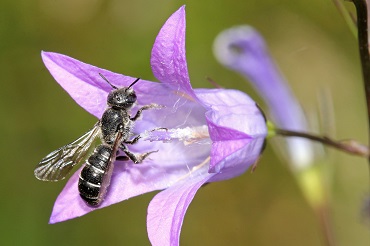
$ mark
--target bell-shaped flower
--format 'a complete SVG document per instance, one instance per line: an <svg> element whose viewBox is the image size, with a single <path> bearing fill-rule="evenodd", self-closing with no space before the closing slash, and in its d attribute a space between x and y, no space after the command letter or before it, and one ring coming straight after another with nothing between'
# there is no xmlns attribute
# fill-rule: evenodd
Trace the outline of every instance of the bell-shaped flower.
<svg viewBox="0 0 370 246"><path fill-rule="evenodd" d="M263 148L264 141L267 131L264 117L252 99L242 92L236 90L216 89L193 89L190 83L185 53L185 8L183 6L169 18L160 31L153 46L151 57L152 72L161 83L141 80L133 86L137 96L137 104L130 112L132 116L139 107L153 103L164 106L159 109L147 110L143 112L143 117L135 122L133 134L142 134L142 139L136 144L126 146L135 153L159 150L152 154L141 164L134 164L130 161L116 161L109 189L103 203L97 209L86 205L79 195L77 187L79 170L70 178L65 187L56 200L49 223L55 223L71 219L138 195L157 190L163 190L154 197L148 208L147 226L149 238L153 245L178 245L181 226L188 207L198 189L206 183L229 179L242 174L257 161ZM107 107L106 102L108 93L113 89L100 77L99 72L117 87L129 86L136 78L116 73L90 65L61 54L42 52L42 58L47 68L55 79L80 106L99 119ZM162 130L150 131L156 128L167 128Z"/></svg>

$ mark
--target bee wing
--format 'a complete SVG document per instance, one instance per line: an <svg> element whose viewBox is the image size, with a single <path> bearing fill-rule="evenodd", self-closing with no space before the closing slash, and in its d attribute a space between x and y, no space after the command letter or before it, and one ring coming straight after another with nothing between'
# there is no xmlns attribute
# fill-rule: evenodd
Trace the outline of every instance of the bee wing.
<svg viewBox="0 0 370 246"><path fill-rule="evenodd" d="M79 138L71 143L64 146L52 152L42 159L40 163L36 167L34 171L35 177L41 180L46 181L58 181L64 179L71 169L84 158L90 148L92 143L100 133L100 129L99 122L94 125L94 127Z"/></svg>

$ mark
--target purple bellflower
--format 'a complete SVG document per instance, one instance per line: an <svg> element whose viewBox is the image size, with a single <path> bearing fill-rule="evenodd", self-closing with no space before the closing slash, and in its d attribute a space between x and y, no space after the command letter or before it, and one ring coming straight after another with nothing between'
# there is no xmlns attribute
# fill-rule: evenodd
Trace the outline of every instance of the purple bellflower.
<svg viewBox="0 0 370 246"><path fill-rule="evenodd" d="M239 73L247 79L266 102L273 120L278 127L289 130L305 132L308 128L305 116L301 107L285 80L270 56L264 40L258 32L250 26L245 25L231 28L226 30L219 34L214 43L214 53L219 62L229 68ZM313 163L313 146L311 142L307 140L299 138L284 139L287 143L288 157L292 165L293 170L299 171L308 167Z"/></svg>
<svg viewBox="0 0 370 246"><path fill-rule="evenodd" d="M163 190L155 196L149 204L147 218L147 228L150 241L154 245L178 245L182 223L188 207L198 189L206 183L226 180L242 174L257 161L262 150L267 130L264 117L252 99L242 92L236 90L218 89L193 89L190 84L185 53L185 10L184 5L170 17L159 32L152 49L151 60L152 72L161 83L141 80L133 86L137 96L137 104L132 110L132 115L141 106L152 103L164 106L163 108L145 111L141 120L136 121L133 132L144 136L137 144L128 146L132 152L142 153L153 150L159 151L150 155L143 163L136 165L131 162L116 162L107 196L98 208L88 207L79 196L77 186L80 169L71 177L57 199L49 223L55 223L81 216L94 210L114 204L138 195L157 190ZM54 78L71 96L76 102L99 120L106 108L106 99L111 87L99 76L100 72L116 87L128 86L135 78L111 72L79 61L61 54L42 52L42 58L46 66ZM167 128L167 130L149 131L159 127Z"/></svg>

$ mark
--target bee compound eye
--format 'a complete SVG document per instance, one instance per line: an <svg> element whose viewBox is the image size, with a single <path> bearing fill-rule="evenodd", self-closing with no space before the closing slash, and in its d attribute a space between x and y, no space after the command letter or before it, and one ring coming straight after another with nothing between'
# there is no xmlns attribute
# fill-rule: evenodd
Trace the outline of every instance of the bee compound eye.
<svg viewBox="0 0 370 246"><path fill-rule="evenodd" d="M137 98L135 94L132 94L128 96L128 100L127 101L131 103L132 103L136 102Z"/></svg>

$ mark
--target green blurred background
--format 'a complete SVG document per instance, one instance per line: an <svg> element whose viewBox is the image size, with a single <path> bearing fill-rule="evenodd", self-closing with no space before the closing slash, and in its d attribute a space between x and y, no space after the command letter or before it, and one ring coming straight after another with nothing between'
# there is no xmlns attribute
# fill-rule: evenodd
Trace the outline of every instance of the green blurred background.
<svg viewBox="0 0 370 246"><path fill-rule="evenodd" d="M78 137L95 123L96 119L79 107L55 82L41 62L40 50L59 52L94 65L124 74L154 80L149 61L152 44L159 30L168 17L183 4L187 4L187 54L190 76L194 87L211 87L204 77L208 76L226 88L237 88L248 93L263 105L262 101L241 77L219 65L214 59L211 48L214 38L221 31L234 25L251 24L263 34L276 61L305 108L313 124L323 124L322 131L338 139L351 138L367 143L366 111L356 40L331 0L264 0L175 1L171 0L152 1L96 0L0 0L0 63L1 75L0 104L2 116L1 125L1 164L0 245L149 245L146 230L146 207L155 193L147 194L89 214L80 218L53 225L47 223L55 200L65 183L47 183L36 180L33 175L33 168L46 154ZM312 210L307 204L284 160L274 150L269 143L256 171L231 180L206 186L198 192L187 213L181 233L181 245L323 245L320 228ZM368 172L366 160L328 149L328 165L332 170L327 179L333 230L339 245L369 245L369 221L365 222L360 213L363 200L368 194ZM319 118L317 112L320 105L330 109Z"/></svg>

